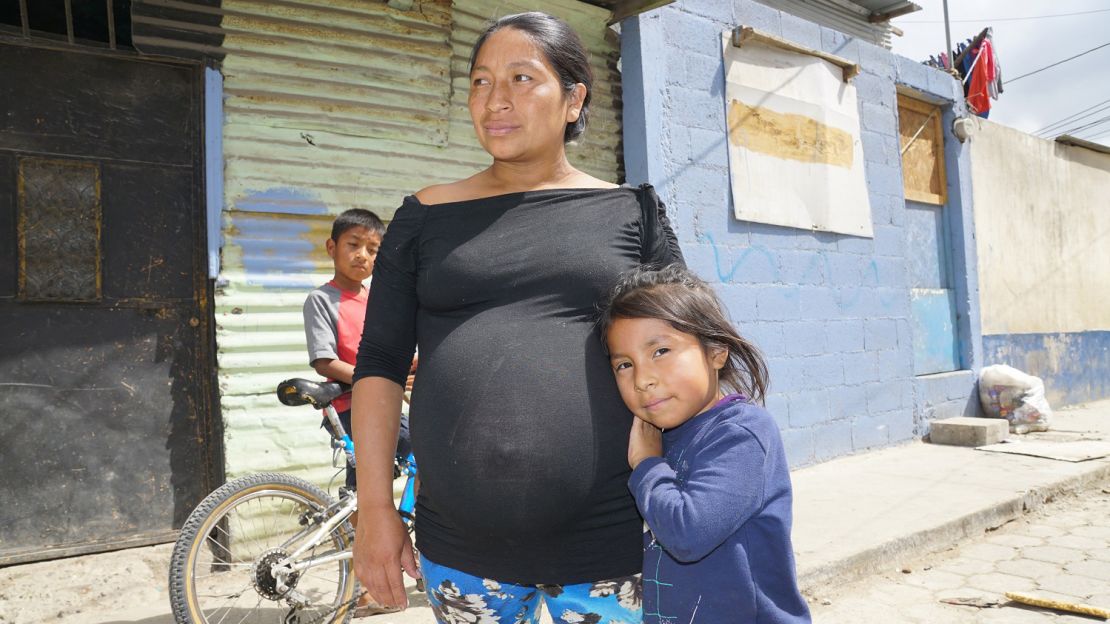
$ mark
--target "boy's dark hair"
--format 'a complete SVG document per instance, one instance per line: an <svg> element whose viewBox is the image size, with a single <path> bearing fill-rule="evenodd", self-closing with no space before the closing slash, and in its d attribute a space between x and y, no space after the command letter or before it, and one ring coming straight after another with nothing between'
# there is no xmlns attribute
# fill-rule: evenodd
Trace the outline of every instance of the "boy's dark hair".
<svg viewBox="0 0 1110 624"><path fill-rule="evenodd" d="M345 232L356 227L363 227L383 237L386 228L382 220L374 212L364 209L356 208L347 210L338 215L332 224L331 239L335 242Z"/></svg>
<svg viewBox="0 0 1110 624"><path fill-rule="evenodd" d="M562 19L545 13L536 11L508 15L493 21L479 37L473 47L469 64L469 71L473 70L478 52L489 36L503 28L514 28L528 35L544 55L549 64L553 67L566 93L570 93L578 82L586 86L586 92L577 121L565 124L564 143L574 140L582 135L587 125L592 92L593 76L587 52L578 34Z"/></svg>
<svg viewBox="0 0 1110 624"><path fill-rule="evenodd" d="M756 402L763 402L768 386L768 373L762 356L755 346L739 335L724 313L722 304L712 289L694 274L678 265L671 265L659 270L640 268L624 274L612 291L602 311L599 322L603 344L607 345L608 332L616 319L655 319L666 322L678 331L695 336L707 351L716 348L726 349L729 355L720 373L720 382L724 385Z"/></svg>

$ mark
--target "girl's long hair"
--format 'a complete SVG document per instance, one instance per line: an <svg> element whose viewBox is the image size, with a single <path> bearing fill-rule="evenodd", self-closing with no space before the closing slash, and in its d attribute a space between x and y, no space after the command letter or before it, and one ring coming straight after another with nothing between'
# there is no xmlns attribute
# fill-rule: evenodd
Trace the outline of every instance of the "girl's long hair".
<svg viewBox="0 0 1110 624"><path fill-rule="evenodd" d="M644 318L664 321L677 330L695 336L707 353L718 348L727 350L728 356L719 378L721 384L746 396L751 400L762 403L768 388L768 372L762 356L757 347L739 335L725 314L722 304L712 289L703 281L686 269L678 265L671 265L662 269L641 268L624 274L612 291L602 310L599 323L603 344L606 344L608 333L615 320Z"/></svg>

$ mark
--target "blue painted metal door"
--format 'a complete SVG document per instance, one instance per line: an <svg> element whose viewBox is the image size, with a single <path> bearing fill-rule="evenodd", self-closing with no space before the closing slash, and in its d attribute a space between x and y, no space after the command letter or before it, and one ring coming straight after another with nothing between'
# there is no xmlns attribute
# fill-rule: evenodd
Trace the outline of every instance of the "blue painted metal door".
<svg viewBox="0 0 1110 624"><path fill-rule="evenodd" d="M961 368L958 346L958 336L951 256L943 206L907 201L908 258L914 343L914 362L915 374L920 375L957 370Z"/></svg>

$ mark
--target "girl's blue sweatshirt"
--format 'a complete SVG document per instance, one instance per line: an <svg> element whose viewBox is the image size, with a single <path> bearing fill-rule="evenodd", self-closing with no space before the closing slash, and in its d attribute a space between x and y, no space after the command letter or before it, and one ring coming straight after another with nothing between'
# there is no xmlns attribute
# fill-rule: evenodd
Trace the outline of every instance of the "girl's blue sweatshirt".
<svg viewBox="0 0 1110 624"><path fill-rule="evenodd" d="M644 622L648 624L811 623L808 607L798 590L791 539L792 501L790 478L778 426L767 411L734 394L681 425L663 433L664 458L645 458L633 472L628 485L650 530L645 536L643 583Z"/></svg>

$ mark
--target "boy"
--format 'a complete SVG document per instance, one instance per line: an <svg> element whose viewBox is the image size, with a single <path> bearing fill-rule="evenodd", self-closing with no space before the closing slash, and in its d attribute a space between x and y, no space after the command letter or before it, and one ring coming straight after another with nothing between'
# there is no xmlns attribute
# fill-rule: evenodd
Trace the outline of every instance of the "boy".
<svg viewBox="0 0 1110 624"><path fill-rule="evenodd" d="M304 304L303 314L310 364L318 374L330 380L351 384L358 349L362 334L369 289L362 283L371 276L386 227L377 215L365 209L350 209L340 214L333 223L330 237L324 244L334 267L333 279L310 292ZM351 434L351 395L349 391L332 402L346 431ZM353 614L358 617L397 611L371 603L365 594ZM402 416L398 453L409 454L407 418ZM357 485L355 468L348 463L346 470L346 487L353 490ZM352 524L357 524L357 513L351 517Z"/></svg>

